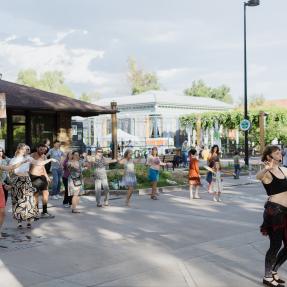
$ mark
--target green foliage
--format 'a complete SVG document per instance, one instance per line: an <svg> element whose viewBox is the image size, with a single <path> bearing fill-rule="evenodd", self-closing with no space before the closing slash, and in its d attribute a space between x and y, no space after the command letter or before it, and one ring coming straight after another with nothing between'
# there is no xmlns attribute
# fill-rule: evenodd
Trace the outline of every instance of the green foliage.
<svg viewBox="0 0 287 287"><path fill-rule="evenodd" d="M23 70L18 73L17 82L17 83L25 85L31 87L43 90L49 92L55 93L73 98L76 96L74 94L70 89L64 82L64 77L62 72L58 71L48 71L38 77L37 73L35 70L31 69L26 69L28 70Z"/></svg>
<svg viewBox="0 0 287 287"><path fill-rule="evenodd" d="M98 92L86 92L82 93L79 99L80 100L91 103L96 101L100 100L101 96L102 95Z"/></svg>
<svg viewBox="0 0 287 287"><path fill-rule="evenodd" d="M161 170L159 179L158 183L158 187L170 186L169 180L174 181L179 185L187 183L187 176L181 172L179 173L173 172L171 171ZM147 188L151 187L151 183L148 179L148 166L141 164L136 164L135 169L137 180L137 188ZM124 170L122 165L117 165L117 168L107 170L107 175L110 186L112 188L112 184L114 183L118 184L121 181L124 174ZM88 169L83 171L83 176L85 179L85 189L94 189L94 183L93 179L94 169Z"/></svg>
<svg viewBox="0 0 287 287"><path fill-rule="evenodd" d="M281 142L287 143L287 109L274 108L270 108L264 111L268 113L266 121L265 143L270 143L275 137ZM240 123L243 119L243 112L239 110L232 110L234 111L222 112L208 112L200 114L201 125L204 129L213 127L216 122L224 127L224 128L232 130L233 129L239 128ZM248 115L251 123L250 140L256 144L259 144L259 109L253 109L249 111ZM188 116L184 116L180 118L181 126L185 128L186 127L190 127L195 128L196 124L199 114L194 113Z"/></svg>
<svg viewBox="0 0 287 287"><path fill-rule="evenodd" d="M207 86L203 80L199 80L197 81L193 81L192 85L193 86L189 88L184 90L184 92L187 96L202 97L207 97L212 98L228 103L232 103L233 101L230 91L230 88L224 85L221 86L217 88L214 88Z"/></svg>
<svg viewBox="0 0 287 287"><path fill-rule="evenodd" d="M131 85L131 89L132 95L138 94L151 90L160 90L160 86L158 82L158 79L155 73L145 72L143 70L139 69L135 60L135 59L130 58L128 61L129 69L128 75L128 79Z"/></svg>

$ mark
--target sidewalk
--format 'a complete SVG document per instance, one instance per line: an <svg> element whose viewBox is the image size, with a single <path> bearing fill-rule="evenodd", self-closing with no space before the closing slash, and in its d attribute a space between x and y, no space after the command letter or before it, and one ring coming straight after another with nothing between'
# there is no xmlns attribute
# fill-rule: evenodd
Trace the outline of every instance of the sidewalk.
<svg viewBox="0 0 287 287"><path fill-rule="evenodd" d="M96 208L94 196L82 196L80 204L81 214L72 214L70 209L64 209L61 205L61 201L51 201L50 212L56 215L55 219L42 219L34 223L32 230L17 230L8 211L5 231L9 236L0 242L0 287L58 287L107 286L130 287L237 287L246 286L250 287L261 286L260 282L264 268L264 253L267 249L268 240L260 235L258 227L261 223L263 205L266 198L258 183L245 185L245 179L238 180L242 185L232 186L234 179L225 180L225 190L222 203L213 202L210 195L205 190L200 190L201 200L190 201L186 191L168 192L160 195L160 200L154 201L145 196L133 196L131 209L124 206L124 196L112 197L111 206L106 208ZM286 277L286 268L282 269L281 274Z"/></svg>

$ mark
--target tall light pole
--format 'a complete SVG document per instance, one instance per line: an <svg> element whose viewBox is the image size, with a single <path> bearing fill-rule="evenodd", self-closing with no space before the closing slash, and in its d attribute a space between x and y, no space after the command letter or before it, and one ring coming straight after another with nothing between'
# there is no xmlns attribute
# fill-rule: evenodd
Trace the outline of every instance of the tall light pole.
<svg viewBox="0 0 287 287"><path fill-rule="evenodd" d="M248 111L247 92L247 62L246 43L246 8L247 6L251 6L252 7L257 6L260 4L260 0L248 0L250 1L244 3L244 119L248 120ZM246 130L245 133L244 149L245 151L245 163L248 167L249 165L249 156L248 137L248 130Z"/></svg>

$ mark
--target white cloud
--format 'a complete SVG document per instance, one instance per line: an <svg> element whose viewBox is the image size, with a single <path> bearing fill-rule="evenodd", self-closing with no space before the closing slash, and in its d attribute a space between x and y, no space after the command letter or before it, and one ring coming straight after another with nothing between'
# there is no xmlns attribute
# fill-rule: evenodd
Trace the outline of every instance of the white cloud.
<svg viewBox="0 0 287 287"><path fill-rule="evenodd" d="M33 44L40 43L42 46L13 44L6 40L0 42L0 57L4 59L8 64L7 70L11 69L11 65L13 67L16 73L22 69L32 68L41 73L48 70L58 70L63 72L67 81L74 83L83 83L102 84L106 83L106 79L97 73L90 70L89 66L94 59L104 58L105 53L104 51L88 49L72 49L63 44L42 45L42 41L38 38L30 39Z"/></svg>
<svg viewBox="0 0 287 287"><path fill-rule="evenodd" d="M41 46L45 44L46 43L42 42L40 38L36 37L32 38L27 39L32 43L37 46Z"/></svg>

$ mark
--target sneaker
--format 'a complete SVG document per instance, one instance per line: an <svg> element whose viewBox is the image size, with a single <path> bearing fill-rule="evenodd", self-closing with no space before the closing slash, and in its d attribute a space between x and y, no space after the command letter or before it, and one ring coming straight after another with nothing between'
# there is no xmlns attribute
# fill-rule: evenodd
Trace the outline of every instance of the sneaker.
<svg viewBox="0 0 287 287"><path fill-rule="evenodd" d="M58 194L57 197L58 199L62 199L64 197Z"/></svg>
<svg viewBox="0 0 287 287"><path fill-rule="evenodd" d="M213 201L216 202L218 201L215 196L214 198L213 196Z"/></svg>
<svg viewBox="0 0 287 287"><path fill-rule="evenodd" d="M64 204L65 209L66 208L69 208L71 206L68 204Z"/></svg>
<svg viewBox="0 0 287 287"><path fill-rule="evenodd" d="M218 198L218 202L222 202L222 199L220 198Z"/></svg>
<svg viewBox="0 0 287 287"><path fill-rule="evenodd" d="M51 219L56 217L55 216L50 214L51 213L46 212L48 213L41 213L41 218Z"/></svg>
<svg viewBox="0 0 287 287"><path fill-rule="evenodd" d="M105 202L104 205L105 206L110 206L109 202Z"/></svg>
<svg viewBox="0 0 287 287"><path fill-rule="evenodd" d="M30 229L32 228L32 226L30 222L27 223L27 228Z"/></svg>
<svg viewBox="0 0 287 287"><path fill-rule="evenodd" d="M102 204L97 204L97 207L102 207Z"/></svg>
<svg viewBox="0 0 287 287"><path fill-rule="evenodd" d="M18 229L22 229L23 225L22 227L22 222L18 222L17 227Z"/></svg>
<svg viewBox="0 0 287 287"><path fill-rule="evenodd" d="M58 199L57 195L52 195L51 199L52 198L54 200L58 200Z"/></svg>

